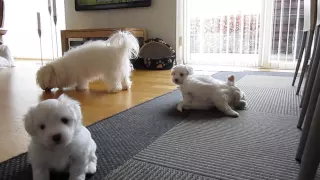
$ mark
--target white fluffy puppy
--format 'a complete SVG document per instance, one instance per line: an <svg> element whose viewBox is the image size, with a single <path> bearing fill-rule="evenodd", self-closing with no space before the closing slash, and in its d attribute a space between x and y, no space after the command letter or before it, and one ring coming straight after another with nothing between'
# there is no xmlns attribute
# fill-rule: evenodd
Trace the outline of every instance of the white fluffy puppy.
<svg viewBox="0 0 320 180"><path fill-rule="evenodd" d="M64 56L40 68L37 74L37 84L44 90L49 91L53 88L62 88L75 86L76 90L83 90L88 89L88 83L99 78L103 79L108 88L108 92L118 92L130 88L131 84L130 76L132 72L130 58L136 58L139 51L139 45L137 40L130 32L122 32L120 31L111 36L107 41L97 40L99 41L90 41L80 46L74 48L65 53Z"/></svg>
<svg viewBox="0 0 320 180"><path fill-rule="evenodd" d="M214 107L226 114L226 115L234 117L238 117L239 113L234 110L237 105L244 94L240 90L240 89L234 86L234 82L224 82L216 79L210 76L204 75L194 75L192 67L187 66L183 65L176 65L172 70L172 81L179 86L184 100L177 105L177 109L181 111L184 109L208 109Z"/></svg>
<svg viewBox="0 0 320 180"><path fill-rule="evenodd" d="M96 144L92 138L90 132L82 124L82 115L80 106L78 102L69 98L65 95L61 95L58 99L51 99L40 102L37 106L30 108L24 119L25 129L31 137L31 142L28 151L28 158L32 166L33 176L33 180L49 180L49 170L61 171L70 173L69 180L85 180L86 172L91 174L96 172L97 158L95 153L96 151Z"/></svg>

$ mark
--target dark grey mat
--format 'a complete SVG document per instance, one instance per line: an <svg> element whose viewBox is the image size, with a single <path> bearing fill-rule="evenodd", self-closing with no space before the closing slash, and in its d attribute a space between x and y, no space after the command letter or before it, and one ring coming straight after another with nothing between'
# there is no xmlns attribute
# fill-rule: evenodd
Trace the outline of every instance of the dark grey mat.
<svg viewBox="0 0 320 180"><path fill-rule="evenodd" d="M299 170L299 166L294 159L300 132L295 126L296 122L291 120L296 119L296 117L265 113L257 113L241 112L241 118L235 119L224 117L216 117L209 113L194 113L185 120L157 140L151 145L133 158L134 160L148 163L207 177L227 180L236 179L257 179L255 180L267 179L271 180L278 179L287 180L295 179ZM119 179L111 176L106 179ZM125 174L121 173L122 177Z"/></svg>
<svg viewBox="0 0 320 180"><path fill-rule="evenodd" d="M240 79L239 83L241 87L247 94L249 105L248 109L240 112L240 118L231 118L223 116L214 112L206 111L192 111L186 119L174 127L122 166L114 171L105 178L106 180L121 179L129 179L133 180L137 179L206 179L235 180L245 180L249 179L256 180L272 180L276 179L283 180L295 179L299 171L299 165L294 159L300 137L301 131L296 128L298 117L299 108L298 108L300 97L295 95L295 88L290 86L292 74L275 74L271 73L269 74L275 76L271 79L263 77L270 73L250 73L236 74ZM249 76L254 75L256 82L252 80L252 77L246 79L246 75ZM265 80L263 87L261 87L261 80ZM229 71L221 74L228 75ZM320 179L319 172L316 179ZM289 86L282 84L287 82ZM291 77L284 78L288 75Z"/></svg>
<svg viewBox="0 0 320 180"><path fill-rule="evenodd" d="M280 145L272 147L279 147L279 157L287 158L286 163L294 163L293 170L296 174L297 166L291 157L296 148L299 131L294 128L297 120L296 107L298 100L286 89L287 96L295 100L279 101L280 105L270 108L264 108L265 102L270 107L270 102L267 97L261 103L258 99L265 92L254 86L244 86L246 93L250 95L249 100L253 104L251 113L252 117L245 111L241 112L242 116L248 119L258 116L262 111L264 115L260 115L260 120L268 122L269 114L275 113L279 117L283 118L291 124L279 124L280 130L274 129L275 133L282 132L279 134L275 134L273 139L266 141L258 142L256 138L247 138L247 136L234 136L241 131L254 135L250 130L250 123L242 122L244 120L226 118L216 111L207 112L197 111L178 113L175 107L180 100L180 93L175 91L140 105L107 119L99 122L89 127L93 137L97 143L98 168L97 173L86 179L101 179L106 176L111 179L221 179L223 174L227 174L235 168L239 172L238 166L228 165L231 161L226 158L229 152L234 162L238 162L237 150L246 151L246 157L254 150L258 152L254 147L255 142L260 146L264 142L275 143L271 140L277 141L276 137L284 136L289 138L289 144L292 152L283 157L283 152L287 149ZM0 176L2 180L26 180L31 179L31 168L26 159L25 153L0 164ZM247 75L255 75L292 77L292 73L246 72L220 72L213 76L219 79L225 80L227 75L234 74L238 80ZM228 151L218 151L220 146L215 146L212 134L203 134L203 127L211 128L212 132L221 119L219 132L226 130L225 134L230 135L219 139L231 140L229 142L220 141L220 145L224 145ZM261 164L265 163L268 170L271 160L267 160L269 155L276 152L268 150L264 158L255 160ZM253 120L253 124L266 126L264 135L268 133L269 125L275 126L280 123L265 123ZM173 140L170 145L171 138L175 138L175 131L182 133L180 137L189 137L183 141ZM67 174L59 174L53 173L51 179L67 179ZM275 98L283 95L282 91L275 90ZM168 147L163 147L160 140L169 141ZM187 130L185 123L199 123L195 126L191 125ZM236 179L246 179L244 174L239 174ZM195 147L189 142L196 142L199 141L199 147ZM253 153L253 157L246 162L250 163L257 155ZM283 125L291 130L287 135L285 129ZM240 137L244 137L244 145L240 143ZM274 155L270 157L276 161L278 156ZM262 174L266 171L258 170L257 172ZM234 144L234 140L239 140L238 144ZM208 142L213 146L204 146ZM193 139L194 133L199 134ZM210 152L220 152L215 155ZM263 139L262 133L258 138ZM234 123L226 123L230 120ZM194 127L202 127L198 130ZM148 157L150 153L155 155ZM280 110L283 106L285 110ZM291 120L286 119L291 116ZM239 164L247 161L243 160ZM211 164L216 161L216 165ZM277 171L282 172L282 168ZM184 165L185 161L189 164ZM291 177L291 174L285 177Z"/></svg>

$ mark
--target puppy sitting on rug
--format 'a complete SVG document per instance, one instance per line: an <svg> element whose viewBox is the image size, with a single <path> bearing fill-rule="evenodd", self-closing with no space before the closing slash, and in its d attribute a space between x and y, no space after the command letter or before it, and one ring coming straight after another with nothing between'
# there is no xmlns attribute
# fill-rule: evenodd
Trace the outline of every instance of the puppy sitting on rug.
<svg viewBox="0 0 320 180"><path fill-rule="evenodd" d="M227 115L233 117L238 117L240 114L233 109L244 109L247 103L246 102L244 93L237 87L235 85L234 76L230 76L227 82L220 81L210 76L202 75L194 75L192 67L183 65L176 65L172 70L172 81L178 85L183 97L183 101L181 101L177 106L177 108L180 112L184 109L209 109L215 107Z"/></svg>
<svg viewBox="0 0 320 180"><path fill-rule="evenodd" d="M61 171L70 173L69 180L85 180L86 173L92 174L96 172L97 158L95 153L96 151L96 144L92 138L90 132L82 124L82 116L81 109L78 102L69 98L65 95L61 95L58 99L51 99L41 102L36 106L31 108L26 115L24 119L25 129L31 137L31 141L28 152L28 158L32 166L33 176L33 180L49 180L50 176L49 170Z"/></svg>
<svg viewBox="0 0 320 180"><path fill-rule="evenodd" d="M88 83L99 78L103 79L108 88L108 92L118 92L122 90L129 89L131 86L130 76L132 71L130 59L138 57L139 49L138 41L130 32L118 32L110 37L106 42L101 40L88 42L80 46L74 48L65 53L64 56L40 68L37 74L37 84L44 90L49 91L53 88L57 88L61 89L67 87L75 86L76 90L83 90L88 89Z"/></svg>

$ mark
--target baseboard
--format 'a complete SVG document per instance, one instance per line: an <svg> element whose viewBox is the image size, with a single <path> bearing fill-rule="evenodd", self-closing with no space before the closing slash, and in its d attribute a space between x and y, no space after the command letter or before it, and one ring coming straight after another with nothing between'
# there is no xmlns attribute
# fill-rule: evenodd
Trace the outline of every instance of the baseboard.
<svg viewBox="0 0 320 180"><path fill-rule="evenodd" d="M15 60L17 60L21 61L19 60L24 61L40 61L42 60L38 58L28 58L14 57ZM44 61L52 61L52 59L42 59Z"/></svg>

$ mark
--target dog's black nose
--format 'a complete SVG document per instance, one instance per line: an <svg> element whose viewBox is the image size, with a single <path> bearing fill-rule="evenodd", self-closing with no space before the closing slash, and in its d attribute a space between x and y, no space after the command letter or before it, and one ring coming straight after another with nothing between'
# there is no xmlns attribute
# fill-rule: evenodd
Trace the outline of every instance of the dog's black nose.
<svg viewBox="0 0 320 180"><path fill-rule="evenodd" d="M61 140L61 134L57 134L52 136L52 140L57 143L59 143Z"/></svg>
<svg viewBox="0 0 320 180"><path fill-rule="evenodd" d="M178 79L174 79L174 80L177 84L178 80Z"/></svg>

